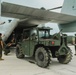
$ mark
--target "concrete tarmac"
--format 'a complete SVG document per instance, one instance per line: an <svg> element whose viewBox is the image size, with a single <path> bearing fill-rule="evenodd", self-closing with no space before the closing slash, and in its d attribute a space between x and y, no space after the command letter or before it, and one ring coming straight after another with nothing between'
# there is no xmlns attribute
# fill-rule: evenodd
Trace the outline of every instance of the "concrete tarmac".
<svg viewBox="0 0 76 75"><path fill-rule="evenodd" d="M71 50L72 48L73 56L72 61L68 64L60 64L57 60L56 58L52 58L52 62L48 68L42 68L38 66L33 62L29 62L29 60L32 60L27 57L23 58L25 59L20 59L16 58L15 51L13 53L13 51L8 54L7 56L3 54L3 56L4 60L2 62L0 59L0 75L76 75L76 56L74 55L75 51L73 46L70 46Z"/></svg>

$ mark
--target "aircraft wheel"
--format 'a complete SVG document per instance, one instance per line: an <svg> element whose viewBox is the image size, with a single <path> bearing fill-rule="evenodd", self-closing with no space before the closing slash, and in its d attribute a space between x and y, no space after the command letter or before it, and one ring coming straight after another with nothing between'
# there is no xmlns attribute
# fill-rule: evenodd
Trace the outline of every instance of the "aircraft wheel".
<svg viewBox="0 0 76 75"><path fill-rule="evenodd" d="M24 54L22 54L21 50L19 45L17 45L16 48L16 57L19 58L24 58Z"/></svg>
<svg viewBox="0 0 76 75"><path fill-rule="evenodd" d="M68 47L69 50L68 51L66 55L62 55L57 58L59 62L60 63L64 64L68 64L72 59L72 52L70 48Z"/></svg>
<svg viewBox="0 0 76 75"><path fill-rule="evenodd" d="M50 59L49 53L48 53L44 47L41 47L37 48L37 49L35 53L35 58L37 65L44 68L48 66L50 63L49 59Z"/></svg>

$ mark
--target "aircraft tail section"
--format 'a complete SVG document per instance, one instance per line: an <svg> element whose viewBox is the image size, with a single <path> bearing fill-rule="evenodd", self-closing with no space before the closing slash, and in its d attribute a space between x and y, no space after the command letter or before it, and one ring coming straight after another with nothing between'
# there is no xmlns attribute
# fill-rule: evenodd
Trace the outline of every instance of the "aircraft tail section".
<svg viewBox="0 0 76 75"><path fill-rule="evenodd" d="M64 0L63 6L61 12L67 14L71 15L76 16L76 0Z"/></svg>
<svg viewBox="0 0 76 75"><path fill-rule="evenodd" d="M76 16L76 0L64 0L63 6L61 12L62 13L72 15L72 16ZM59 29L63 29L63 32L76 32L76 21L74 22L69 23L65 24L61 24L57 26L59 26Z"/></svg>

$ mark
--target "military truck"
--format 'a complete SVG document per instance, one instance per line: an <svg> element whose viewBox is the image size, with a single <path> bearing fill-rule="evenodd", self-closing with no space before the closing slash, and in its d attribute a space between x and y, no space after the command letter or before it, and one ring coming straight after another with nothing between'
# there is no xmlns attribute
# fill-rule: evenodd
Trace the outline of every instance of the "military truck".
<svg viewBox="0 0 76 75"><path fill-rule="evenodd" d="M67 36L62 34L61 33L61 32L53 34L55 35L50 35L50 32L51 28L47 27L37 27L35 28L30 28L24 29L21 37L22 37L20 41L18 43L16 47L16 54L17 58L24 58L25 55L32 57L34 57L35 60L37 65L44 68L48 66L50 66L48 65L52 62L51 58L58 58L56 59L60 62L58 63L66 64L70 62L72 58L72 53L71 49L67 46L67 41L66 43L67 39Z"/></svg>

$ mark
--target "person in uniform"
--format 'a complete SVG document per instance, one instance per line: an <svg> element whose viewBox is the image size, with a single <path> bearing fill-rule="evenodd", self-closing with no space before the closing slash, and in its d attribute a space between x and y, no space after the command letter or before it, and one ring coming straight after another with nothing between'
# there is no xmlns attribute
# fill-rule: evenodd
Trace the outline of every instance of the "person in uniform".
<svg viewBox="0 0 76 75"><path fill-rule="evenodd" d="M76 33L75 35L75 39L73 39L73 43L75 48L75 54L74 54L76 57Z"/></svg>
<svg viewBox="0 0 76 75"><path fill-rule="evenodd" d="M2 33L0 33L0 60L5 60L3 59L2 58L2 54L3 44L2 37Z"/></svg>

